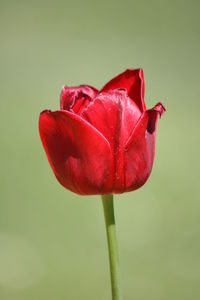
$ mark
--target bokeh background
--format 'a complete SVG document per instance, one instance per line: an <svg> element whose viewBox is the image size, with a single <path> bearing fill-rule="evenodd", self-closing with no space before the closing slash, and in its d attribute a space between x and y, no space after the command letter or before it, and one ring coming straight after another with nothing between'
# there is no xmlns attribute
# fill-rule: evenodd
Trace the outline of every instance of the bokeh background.
<svg viewBox="0 0 200 300"><path fill-rule="evenodd" d="M177 300L200 299L200 224L199 155L200 151L199 116L200 103L199 99L200 41L199 1L172 0L110 1L103 0L63 1L28 1L0 0L0 9L0 171L0 300L44 300L111 299L107 250L103 214L101 203L98 196L81 197L65 190L58 184L49 166L40 142L37 125L40 111L46 108L57 109L59 104L59 94L63 84L76 85L87 83L99 88L108 80L126 68L143 67L146 86L145 100L148 107L152 107L156 102L162 101L168 110L158 124L155 163L151 177L144 187L137 191L116 197L115 204L124 299L151 300Z"/></svg>

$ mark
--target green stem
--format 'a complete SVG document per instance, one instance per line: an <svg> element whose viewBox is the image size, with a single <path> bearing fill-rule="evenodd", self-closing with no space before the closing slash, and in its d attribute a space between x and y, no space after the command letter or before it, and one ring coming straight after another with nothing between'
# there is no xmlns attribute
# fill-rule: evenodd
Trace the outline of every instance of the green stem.
<svg viewBox="0 0 200 300"><path fill-rule="evenodd" d="M120 280L119 261L117 248L116 231L115 218L114 214L113 199L113 195L102 195L102 200L104 211L105 222L107 235L108 249L109 253L110 271L111 278L112 294L112 300L122 300L121 290L120 285Z"/></svg>

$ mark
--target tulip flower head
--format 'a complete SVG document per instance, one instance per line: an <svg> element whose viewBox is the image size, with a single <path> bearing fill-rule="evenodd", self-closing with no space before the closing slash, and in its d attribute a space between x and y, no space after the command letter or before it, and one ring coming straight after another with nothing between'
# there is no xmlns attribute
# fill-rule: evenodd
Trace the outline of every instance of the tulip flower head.
<svg viewBox="0 0 200 300"><path fill-rule="evenodd" d="M152 109L146 109L144 98L144 82L142 69L128 69L111 80L100 90L88 85L82 85L75 87L64 86L61 92L60 101L60 109L56 111L45 110L40 114L39 123L39 129L41 140L49 162L54 173L58 181L67 189L78 194L86 195L93 194L110 194L121 193L136 190L144 184L150 175L154 161L156 128L158 117L162 115L165 110L164 106L160 103L156 104Z"/></svg>

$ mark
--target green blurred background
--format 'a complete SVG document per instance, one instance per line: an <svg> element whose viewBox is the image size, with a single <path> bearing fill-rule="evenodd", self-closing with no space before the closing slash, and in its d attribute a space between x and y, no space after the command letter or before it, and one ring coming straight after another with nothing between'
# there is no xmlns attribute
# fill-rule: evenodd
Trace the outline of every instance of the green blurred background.
<svg viewBox="0 0 200 300"><path fill-rule="evenodd" d="M199 159L200 147L199 118L200 23L199 19L200 1L146 1L88 1L28 1L0 0L0 129L1 133L0 148L1 183L0 190L0 300L45 300L84 299L111 300L107 250L103 214L101 203L98 196L83 197L78 196L63 189L56 180L49 166L40 142L37 125L40 111L46 108L57 109L59 105L59 94L63 84L74 85L85 83L100 87L112 77L127 68L142 67L144 71L146 90L145 98L147 107L152 107L157 101L162 101L168 110L158 124L155 163L151 177L144 187L137 191L116 197L116 214L124 299L151 300L187 300L200 298L200 226Z"/></svg>

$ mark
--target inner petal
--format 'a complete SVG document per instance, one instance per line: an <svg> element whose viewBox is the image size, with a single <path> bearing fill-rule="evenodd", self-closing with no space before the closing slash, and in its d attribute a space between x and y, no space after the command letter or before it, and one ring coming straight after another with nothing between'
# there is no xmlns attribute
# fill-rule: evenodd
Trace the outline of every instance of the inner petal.
<svg viewBox="0 0 200 300"><path fill-rule="evenodd" d="M125 144L141 115L140 111L136 104L128 97L126 91L122 90L111 90L113 91L103 92L97 95L93 102L82 112L81 116L94 126L98 131L100 131L110 144L113 155L113 184L116 193L118 188L121 190L124 183L124 150Z"/></svg>
<svg viewBox="0 0 200 300"><path fill-rule="evenodd" d="M104 135L114 149L114 145L118 147L122 140L127 140L141 115L140 111L136 104L128 97L126 91L119 89L120 90L115 90L98 94L91 104L89 104L87 108L82 111L81 116L85 119L90 123Z"/></svg>
<svg viewBox="0 0 200 300"><path fill-rule="evenodd" d="M83 85L76 87L72 87L64 86L61 92L60 99L60 104L61 110L67 110L75 113L76 114L80 114L84 108L88 107L87 106L93 99L96 95L98 91L94 88L90 86L84 85Z"/></svg>
<svg viewBox="0 0 200 300"><path fill-rule="evenodd" d="M140 69L128 69L123 72L112 79L102 88L100 92L105 92L112 89L125 88L127 91L128 96L134 101L139 108L141 112L145 111L144 92L144 84L143 71L140 67Z"/></svg>

